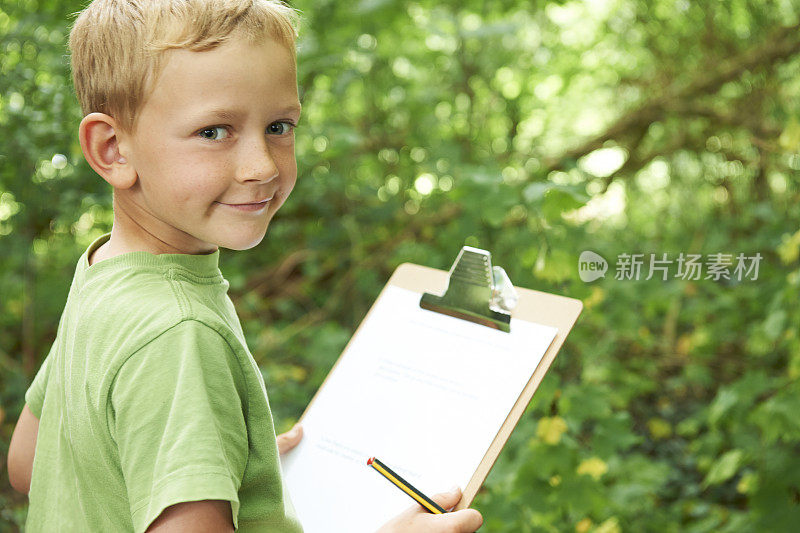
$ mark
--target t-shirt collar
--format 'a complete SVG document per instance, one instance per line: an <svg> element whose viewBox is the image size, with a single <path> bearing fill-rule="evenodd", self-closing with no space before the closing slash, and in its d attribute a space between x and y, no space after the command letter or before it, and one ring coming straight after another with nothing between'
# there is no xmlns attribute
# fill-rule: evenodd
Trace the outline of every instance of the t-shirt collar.
<svg viewBox="0 0 800 533"><path fill-rule="evenodd" d="M89 275L102 271L131 267L181 268L201 277L221 277L222 275L219 269L219 247L215 252L208 254L175 254L171 253L159 254L154 254L144 251L127 252L101 261L96 261L90 266L88 260L89 256L103 244L110 239L111 233L107 233L94 240L81 257L79 262L82 271Z"/></svg>

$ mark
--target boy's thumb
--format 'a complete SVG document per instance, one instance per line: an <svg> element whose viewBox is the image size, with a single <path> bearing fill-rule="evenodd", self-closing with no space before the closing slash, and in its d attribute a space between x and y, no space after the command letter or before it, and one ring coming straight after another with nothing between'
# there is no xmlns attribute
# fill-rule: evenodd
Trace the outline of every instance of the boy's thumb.
<svg viewBox="0 0 800 533"><path fill-rule="evenodd" d="M447 510L456 505L460 501L462 494L460 487L454 487L450 491L436 494L431 499L444 509Z"/></svg>

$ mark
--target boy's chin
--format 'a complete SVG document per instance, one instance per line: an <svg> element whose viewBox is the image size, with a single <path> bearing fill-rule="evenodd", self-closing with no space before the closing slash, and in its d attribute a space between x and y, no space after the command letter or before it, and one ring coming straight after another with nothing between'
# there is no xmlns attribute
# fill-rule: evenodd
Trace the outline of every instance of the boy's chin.
<svg viewBox="0 0 800 533"><path fill-rule="evenodd" d="M249 239L239 238L231 238L222 240L216 244L220 247L237 251L241 251L251 249L255 247L262 242L267 232L265 232L255 237L251 236Z"/></svg>

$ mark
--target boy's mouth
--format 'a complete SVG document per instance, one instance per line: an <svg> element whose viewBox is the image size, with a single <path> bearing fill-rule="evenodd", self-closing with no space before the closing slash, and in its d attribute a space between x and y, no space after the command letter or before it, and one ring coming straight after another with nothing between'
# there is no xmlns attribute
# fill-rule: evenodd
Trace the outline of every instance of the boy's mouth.
<svg viewBox="0 0 800 533"><path fill-rule="evenodd" d="M235 208L242 211L259 211L266 207L270 201L274 198L274 194L268 198L258 201L243 203L229 203L217 202L222 205L230 207Z"/></svg>

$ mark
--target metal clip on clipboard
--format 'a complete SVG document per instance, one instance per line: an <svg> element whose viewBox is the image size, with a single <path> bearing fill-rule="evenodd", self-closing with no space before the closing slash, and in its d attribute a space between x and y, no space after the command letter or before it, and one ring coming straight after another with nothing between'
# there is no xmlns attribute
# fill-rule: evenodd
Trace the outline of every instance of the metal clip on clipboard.
<svg viewBox="0 0 800 533"><path fill-rule="evenodd" d="M510 314L504 311L510 311L517 304L518 296L511 282L503 268L491 265L491 253L485 250L464 246L450 269L448 286L443 296L437 296L430 293L424 293L420 301L421 308L470 321L506 332L510 332Z"/></svg>

